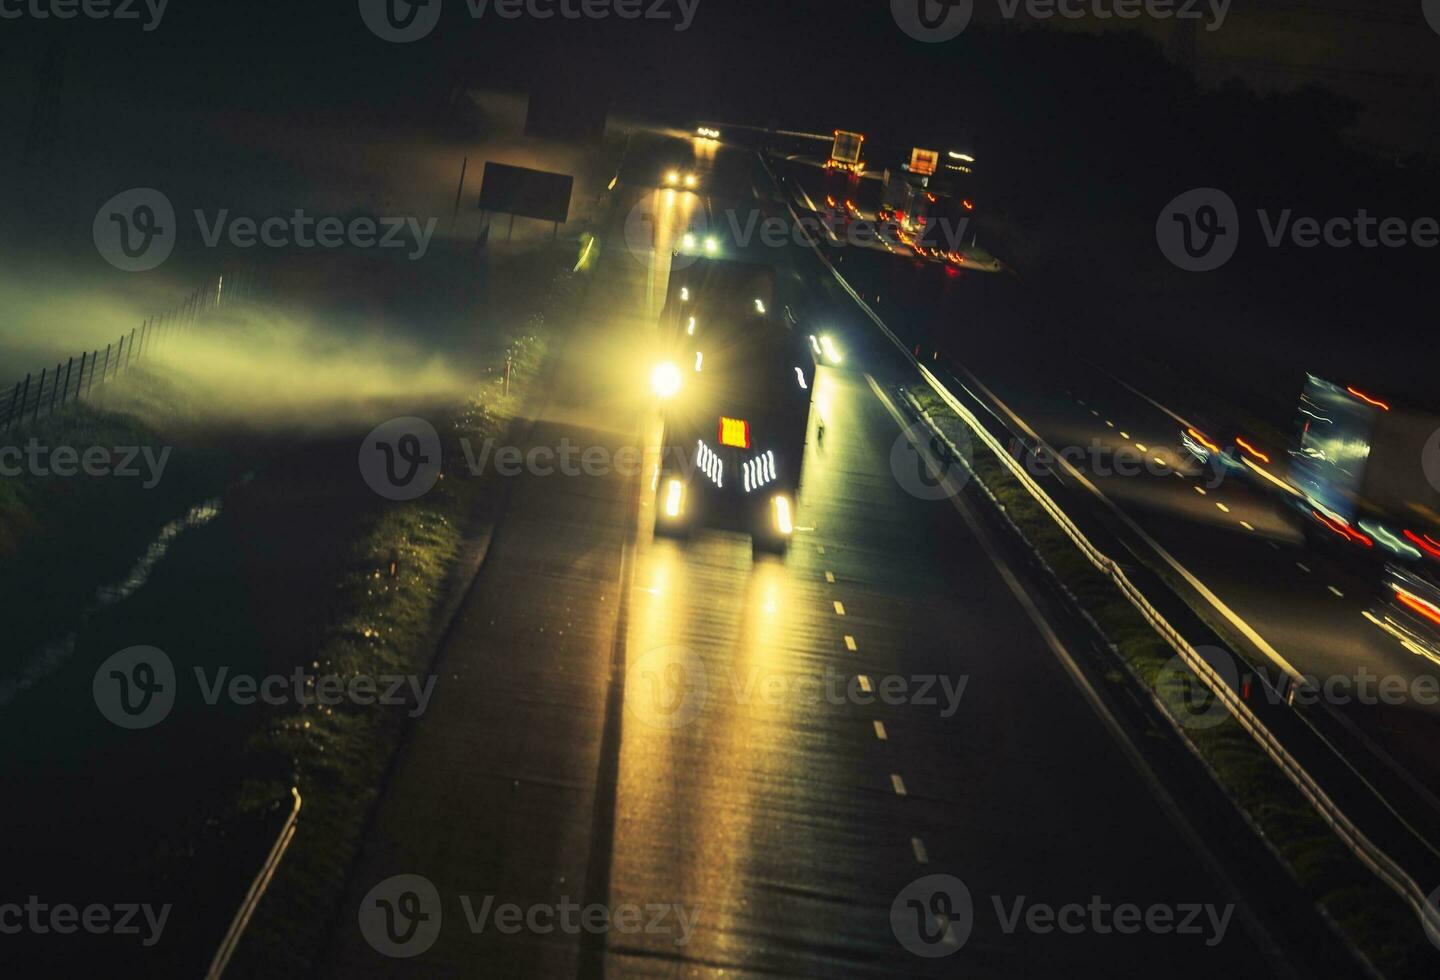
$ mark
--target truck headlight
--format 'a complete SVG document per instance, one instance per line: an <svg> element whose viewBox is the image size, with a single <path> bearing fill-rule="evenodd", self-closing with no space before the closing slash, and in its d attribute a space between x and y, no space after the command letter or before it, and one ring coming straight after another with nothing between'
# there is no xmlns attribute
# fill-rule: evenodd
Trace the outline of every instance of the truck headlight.
<svg viewBox="0 0 1440 980"><path fill-rule="evenodd" d="M678 479L673 478L666 481L664 497L664 514L670 518L677 518L683 513L683 504L684 484Z"/></svg>
<svg viewBox="0 0 1440 980"><path fill-rule="evenodd" d="M773 513L776 530L783 536L790 536L794 531L791 510L791 504L787 496L777 494L772 500Z"/></svg>
<svg viewBox="0 0 1440 980"><path fill-rule="evenodd" d="M650 380L652 389L657 396L663 399L671 398L677 393L681 385L681 375L677 366L669 362L662 362L653 369Z"/></svg>

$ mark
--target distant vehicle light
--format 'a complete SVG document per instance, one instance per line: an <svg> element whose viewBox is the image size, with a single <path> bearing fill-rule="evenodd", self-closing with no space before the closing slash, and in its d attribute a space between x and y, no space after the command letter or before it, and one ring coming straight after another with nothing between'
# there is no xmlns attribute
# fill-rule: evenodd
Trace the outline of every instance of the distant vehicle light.
<svg viewBox="0 0 1440 980"><path fill-rule="evenodd" d="M680 292L680 298L683 303L689 300L689 292L688 287L682 286Z"/></svg>
<svg viewBox="0 0 1440 980"><path fill-rule="evenodd" d="M705 251L710 254L716 253L718 249L718 242L716 238L712 236L707 236L704 243Z"/></svg>
<svg viewBox="0 0 1440 980"><path fill-rule="evenodd" d="M805 380L804 374L801 367L797 366L794 368L796 375L798 384L801 389L808 389L808 386Z"/></svg>
<svg viewBox="0 0 1440 980"><path fill-rule="evenodd" d="M1193 428L1186 429L1188 435L1199 443L1212 453L1220 453L1220 447Z"/></svg>
<svg viewBox="0 0 1440 980"><path fill-rule="evenodd" d="M671 518L678 518L682 512L683 496L683 483L678 479L669 479L667 483L664 504L665 515Z"/></svg>
<svg viewBox="0 0 1440 980"><path fill-rule="evenodd" d="M815 354L818 356L822 355L822 350L819 342L815 335L810 335L809 338L810 343Z"/></svg>
<svg viewBox="0 0 1440 980"><path fill-rule="evenodd" d="M684 179L685 186L688 188L694 188L697 184L697 177L693 174L687 174Z"/></svg>
<svg viewBox="0 0 1440 980"><path fill-rule="evenodd" d="M963 199L962 204L966 210L974 210L974 205L972 201L968 199Z"/></svg>
<svg viewBox="0 0 1440 980"><path fill-rule="evenodd" d="M663 399L671 398L679 391L681 384L681 377L679 369L672 363L665 362L656 366L651 375L651 388L657 396Z"/></svg>
<svg viewBox="0 0 1440 980"><path fill-rule="evenodd" d="M750 448L750 435L748 421L726 417L720 417L718 437L721 444L729 447L745 449Z"/></svg>
<svg viewBox="0 0 1440 980"><path fill-rule="evenodd" d="M794 529L792 519L790 502L784 495L778 495L773 498L774 515L776 527L780 534L787 536L791 535Z"/></svg>
<svg viewBox="0 0 1440 980"><path fill-rule="evenodd" d="M976 162L973 156L955 151L949 151L947 155L949 158L971 163Z"/></svg>
<svg viewBox="0 0 1440 980"><path fill-rule="evenodd" d="M1423 537L1406 528L1403 533L1405 537L1433 558L1440 559L1440 543L1436 542L1427 535Z"/></svg>
<svg viewBox="0 0 1440 980"><path fill-rule="evenodd" d="M1347 387L1347 391L1354 396L1372 406L1377 407L1385 411L1391 411L1391 405L1369 396L1353 387Z"/></svg>
<svg viewBox="0 0 1440 980"><path fill-rule="evenodd" d="M665 183L669 185L675 185L679 183L680 179L680 175L678 171L670 171L665 176Z"/></svg>
<svg viewBox="0 0 1440 980"><path fill-rule="evenodd" d="M766 308L761 298L756 298L754 302L757 312L761 314L766 314Z"/></svg>
<svg viewBox="0 0 1440 980"><path fill-rule="evenodd" d="M1440 626L1440 609L1429 602L1403 589L1395 588L1396 597L1399 602L1435 625Z"/></svg>
<svg viewBox="0 0 1440 980"><path fill-rule="evenodd" d="M837 346L829 335L821 335L819 339L819 344L827 361L832 364L837 364L841 363L842 358Z"/></svg>
<svg viewBox="0 0 1440 980"><path fill-rule="evenodd" d="M699 373L702 369L703 359L703 352L697 351L695 356L694 371Z"/></svg>
<svg viewBox="0 0 1440 980"><path fill-rule="evenodd" d="M1253 446L1242 437L1236 437L1235 441L1237 446L1257 459L1264 463L1269 464L1271 461L1270 457Z"/></svg>
<svg viewBox="0 0 1440 980"><path fill-rule="evenodd" d="M682 238L682 247L687 250L693 250L696 246L696 241L695 236L691 233L685 233Z"/></svg>

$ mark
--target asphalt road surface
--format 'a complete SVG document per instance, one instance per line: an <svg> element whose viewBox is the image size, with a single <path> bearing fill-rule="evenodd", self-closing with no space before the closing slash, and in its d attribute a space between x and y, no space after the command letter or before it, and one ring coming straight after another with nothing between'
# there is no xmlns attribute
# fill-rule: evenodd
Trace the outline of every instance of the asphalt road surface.
<svg viewBox="0 0 1440 980"><path fill-rule="evenodd" d="M861 348L818 373L793 546L784 558L753 555L748 538L718 531L683 541L654 537L653 455L637 468L621 449L656 449L660 429L645 386L671 243L693 216L753 203L746 155L722 150L706 163L707 187L697 194L657 192L642 160L629 167L582 306L557 353L547 401L520 448L582 446L624 465L588 475L518 475L488 557L443 648L435 697L403 745L322 963L334 977L1193 976L1284 974L1286 957L1262 897L1225 870L1239 842L1217 840L1229 825L1161 788L1084 676L1072 676L1067 628L1047 625L1047 604L962 497L921 498L930 488L887 400L900 368ZM789 304L804 318L835 316L800 248L773 249ZM624 220L637 207L650 216L659 247L625 244ZM1251 870L1274 883L1278 872L1264 864Z"/></svg>

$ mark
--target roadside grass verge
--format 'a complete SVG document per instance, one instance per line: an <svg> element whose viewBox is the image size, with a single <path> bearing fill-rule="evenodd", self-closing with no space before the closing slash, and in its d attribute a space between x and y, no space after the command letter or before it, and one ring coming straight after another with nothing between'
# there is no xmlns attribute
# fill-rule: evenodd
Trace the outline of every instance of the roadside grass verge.
<svg viewBox="0 0 1440 980"><path fill-rule="evenodd" d="M479 478L470 473L459 441L501 438L524 418L541 382L553 318L575 296L574 252L546 254L546 282L532 284L543 305L508 340L515 393L507 400L500 395L501 369L496 365L477 395L434 421L441 434L444 457L441 479L428 494L409 502L382 502L360 530L347 557L347 567L329 601L334 614L319 636L307 674L340 676L413 675L427 681L448 610L468 582L473 551L492 526L503 491L493 476ZM252 773L240 791L237 807L242 812L271 812L279 820L292 784L304 797L297 834L233 960L229 976L309 975L335 923L345 926L342 905L352 864L408 722L408 707L345 706L307 706L275 716L247 742L245 770Z"/></svg>
<svg viewBox="0 0 1440 980"><path fill-rule="evenodd" d="M1320 910L1376 971L1394 980L1434 976L1435 953L1413 911L1360 863L1242 727L1227 713L1221 723L1209 728L1184 728L1180 733ZM1192 687L1179 675L1162 671L1175 654L1106 576L1096 570L1027 491L985 445L963 434L967 427L929 387L918 386L910 393L952 442L972 445L970 464L976 479L1078 607L1092 620L1135 682L1156 695L1173 718L1192 711Z"/></svg>

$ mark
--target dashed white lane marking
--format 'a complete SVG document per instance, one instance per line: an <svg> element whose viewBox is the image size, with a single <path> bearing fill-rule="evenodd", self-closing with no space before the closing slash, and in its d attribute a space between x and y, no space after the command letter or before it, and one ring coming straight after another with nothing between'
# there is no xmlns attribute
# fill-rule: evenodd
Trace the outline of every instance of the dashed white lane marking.
<svg viewBox="0 0 1440 980"><path fill-rule="evenodd" d="M1090 411L1093 416L1098 417L1099 417L1099 414L1097 410L1091 409Z"/></svg>
<svg viewBox="0 0 1440 980"><path fill-rule="evenodd" d="M1203 496L1207 494L1207 492L1204 488L1196 485L1193 489L1199 494Z"/></svg>
<svg viewBox="0 0 1440 980"><path fill-rule="evenodd" d="M835 614L842 617L846 614L844 606L842 602L837 600L833 602Z"/></svg>
<svg viewBox="0 0 1440 980"><path fill-rule="evenodd" d="M1345 594L1335 586L1331 585L1327 587L1329 591L1338 597L1343 598Z"/></svg>
<svg viewBox="0 0 1440 980"><path fill-rule="evenodd" d="M1122 430L1120 434L1122 438L1128 441L1130 437L1129 433Z"/></svg>
<svg viewBox="0 0 1440 980"><path fill-rule="evenodd" d="M1230 508L1223 503L1217 501L1216 505L1218 509L1225 513L1230 513Z"/></svg>
<svg viewBox="0 0 1440 980"><path fill-rule="evenodd" d="M1267 539L1267 544L1274 550L1281 550L1280 545L1275 542L1275 541Z"/></svg>
<svg viewBox="0 0 1440 980"><path fill-rule="evenodd" d="M1155 463L1162 467L1166 467L1168 465L1165 460L1161 457L1157 455L1152 458Z"/></svg>
<svg viewBox="0 0 1440 980"><path fill-rule="evenodd" d="M884 741L888 740L887 732L882 721L876 719L873 724L875 734L878 740Z"/></svg>
<svg viewBox="0 0 1440 980"><path fill-rule="evenodd" d="M1255 531L1255 527L1246 521L1242 520L1240 523L1242 527L1249 531Z"/></svg>
<svg viewBox="0 0 1440 980"><path fill-rule="evenodd" d="M1308 566L1301 562L1296 561L1295 565L1302 571L1308 574L1312 571Z"/></svg>
<svg viewBox="0 0 1440 980"><path fill-rule="evenodd" d="M872 685L870 680L867 675L862 674L856 675L862 691L866 693L872 693Z"/></svg>
<svg viewBox="0 0 1440 980"><path fill-rule="evenodd" d="M1136 442L1135 445L1138 450L1143 453L1148 451L1148 447L1141 443Z"/></svg>
<svg viewBox="0 0 1440 980"><path fill-rule="evenodd" d="M824 573L827 583L831 584L835 583L835 577L833 572L828 570Z"/></svg>
<svg viewBox="0 0 1440 980"><path fill-rule="evenodd" d="M1114 422L1110 420L1106 420L1105 423L1108 428L1115 428Z"/></svg>
<svg viewBox="0 0 1440 980"><path fill-rule="evenodd" d="M845 644L848 650L853 652L858 650L857 644L853 636L848 634L844 636Z"/></svg>
<svg viewBox="0 0 1440 980"><path fill-rule="evenodd" d="M900 797L904 797L908 794L903 780L899 774L892 773L890 777L895 794Z"/></svg>
<svg viewBox="0 0 1440 980"><path fill-rule="evenodd" d="M911 840L912 849L917 863L922 864L929 864L928 852L922 839L917 837L912 837Z"/></svg>

